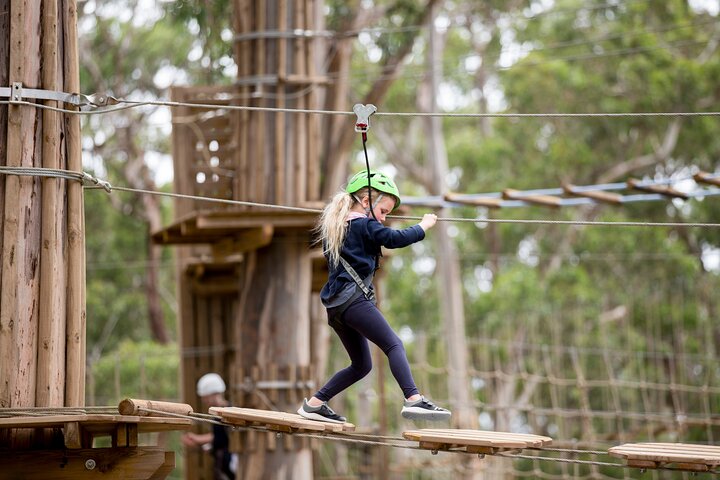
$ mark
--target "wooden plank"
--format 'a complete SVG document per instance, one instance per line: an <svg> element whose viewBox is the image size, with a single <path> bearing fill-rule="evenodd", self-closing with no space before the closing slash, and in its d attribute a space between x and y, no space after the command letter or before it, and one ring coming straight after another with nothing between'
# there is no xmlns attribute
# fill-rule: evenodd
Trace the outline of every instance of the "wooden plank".
<svg viewBox="0 0 720 480"><path fill-rule="evenodd" d="M490 208L500 208L503 200L500 198L478 197L474 198L468 198L464 196L450 192L443 195L445 201L462 204Z"/></svg>
<svg viewBox="0 0 720 480"><path fill-rule="evenodd" d="M571 184L563 184L562 187L566 194L581 197L588 198L605 203L616 204L622 204L622 195L610 192L602 191L578 191L576 186Z"/></svg>
<svg viewBox="0 0 720 480"><path fill-rule="evenodd" d="M51 478L55 480L79 480L101 478L132 480L146 480L152 478L161 469L167 470L169 456L159 447L113 448L71 450L65 449L21 451L0 450L0 463L2 467L3 478L13 478L27 480L38 480Z"/></svg>
<svg viewBox="0 0 720 480"><path fill-rule="evenodd" d="M245 421L249 421L269 425L275 425L286 426L298 429L303 429L317 431L324 431L325 427L323 423L302 419L302 417L294 418L289 414L282 412L276 412L260 410L239 408L237 407L226 407L220 412L216 409L215 413L211 408L211 414L219 414L226 422L238 418Z"/></svg>
<svg viewBox="0 0 720 480"><path fill-rule="evenodd" d="M706 172L701 171L693 175L694 180L699 183L703 183L718 186L720 186L720 177L711 174Z"/></svg>
<svg viewBox="0 0 720 480"><path fill-rule="evenodd" d="M627 182L628 188L660 194L673 198L689 199L688 195L684 193L674 189L667 185L640 185L641 181L636 179L631 178Z"/></svg>
<svg viewBox="0 0 720 480"><path fill-rule="evenodd" d="M421 430L411 430L403 432L403 438L415 441L464 446L477 446L507 449L526 448L538 448L551 444L552 438L527 434L520 434L463 429L423 429Z"/></svg>
<svg viewBox="0 0 720 480"><path fill-rule="evenodd" d="M527 195L520 191L512 189L505 189L502 193L503 198L511 200L518 200L530 203L552 207L559 207L562 200L561 198L549 195Z"/></svg>
<svg viewBox="0 0 720 480"><path fill-rule="evenodd" d="M19 428L62 427L69 422L79 422L86 419L86 415L53 415L49 416L17 417L10 417L0 418L0 429L9 428Z"/></svg>
<svg viewBox="0 0 720 480"><path fill-rule="evenodd" d="M614 456L635 460L645 460L657 462L672 462L699 463L707 465L720 465L720 447L716 447L700 445L674 444L626 444L619 446L610 448L609 453Z"/></svg>
<svg viewBox="0 0 720 480"><path fill-rule="evenodd" d="M667 452L665 451L699 453L714 455L720 457L720 446L695 444L671 443L650 443L625 444L611 448L611 450L620 452L629 451L635 452L639 451L648 452Z"/></svg>
<svg viewBox="0 0 720 480"><path fill-rule="evenodd" d="M648 442L650 443L626 444L611 448L623 451L668 451L691 452L695 452L714 455L720 457L720 446L697 444L671 443L658 443Z"/></svg>
<svg viewBox="0 0 720 480"><path fill-rule="evenodd" d="M486 446L500 448L526 448L529 444L524 441L509 439L497 439L476 437L469 435L465 436L461 435L451 436L439 433L424 433L416 435L409 432L403 432L403 436L407 439L423 442L429 442L442 443L452 445L465 445Z"/></svg>
<svg viewBox="0 0 720 480"><path fill-rule="evenodd" d="M471 429L422 429L421 432L443 433L447 433L450 435L462 435L481 436L491 438L503 438L520 439L529 442L538 446L548 445L552 443L552 438L533 434L516 433L506 432L486 431Z"/></svg>
<svg viewBox="0 0 720 480"><path fill-rule="evenodd" d="M306 419L297 414L273 411L234 407L211 407L210 413L221 417L226 422L232 424L238 420L266 425L284 426L299 430L324 431L334 432L347 431L354 431L355 425L348 423L340 424L321 422Z"/></svg>
<svg viewBox="0 0 720 480"><path fill-rule="evenodd" d="M105 424L109 425L117 423L135 423L147 425L151 428L155 425L165 425L182 427L193 422L191 419L168 417L148 417L128 415L102 414L59 414L57 415L38 416L6 417L0 418L0 428L29 428L52 427L61 427L67 422L76 422L80 423L101 425Z"/></svg>

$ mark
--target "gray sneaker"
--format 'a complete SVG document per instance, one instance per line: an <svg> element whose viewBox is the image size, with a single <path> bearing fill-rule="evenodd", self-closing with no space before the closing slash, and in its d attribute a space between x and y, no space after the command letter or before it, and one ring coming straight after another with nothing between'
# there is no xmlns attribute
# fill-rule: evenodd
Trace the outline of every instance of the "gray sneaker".
<svg viewBox="0 0 720 480"><path fill-rule="evenodd" d="M423 396L421 399L412 402L405 400L401 413L404 418L414 420L423 420L438 421L449 420L451 416L451 412L448 410L437 406Z"/></svg>
<svg viewBox="0 0 720 480"><path fill-rule="evenodd" d="M297 413L303 417L312 420L331 423L346 423L346 418L337 414L324 401L322 405L315 407L311 406L307 403L307 399L304 399L303 405L298 409Z"/></svg>

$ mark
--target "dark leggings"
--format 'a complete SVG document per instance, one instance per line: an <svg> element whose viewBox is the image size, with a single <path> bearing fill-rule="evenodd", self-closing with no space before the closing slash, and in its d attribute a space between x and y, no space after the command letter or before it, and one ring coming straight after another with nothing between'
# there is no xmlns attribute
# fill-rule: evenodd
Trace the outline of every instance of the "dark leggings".
<svg viewBox="0 0 720 480"><path fill-rule="evenodd" d="M369 339L382 350L388 358L391 371L406 398L419 393L412 376L404 347L400 339L374 304L361 296L347 307L342 317L342 326L338 327L333 326L350 357L351 365L339 371L316 393L315 397L323 401L328 401L336 395L364 377L371 371L372 363L368 342Z"/></svg>

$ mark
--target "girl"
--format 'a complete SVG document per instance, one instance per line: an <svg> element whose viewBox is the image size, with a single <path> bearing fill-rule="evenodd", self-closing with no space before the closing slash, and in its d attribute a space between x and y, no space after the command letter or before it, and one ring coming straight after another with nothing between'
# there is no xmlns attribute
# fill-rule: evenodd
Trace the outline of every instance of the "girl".
<svg viewBox="0 0 720 480"><path fill-rule="evenodd" d="M309 400L305 400L297 412L305 418L334 423L342 423L347 420L333 411L327 404L330 399L368 374L372 366L368 340L372 341L387 355L392 373L403 392L405 400L401 416L411 419L443 420L451 417L451 412L435 405L420 394L414 382L402 342L376 307L372 279L383 246L387 248L401 248L424 239L426 231L435 225L437 218L435 214L425 214L420 223L406 229L398 230L383 226L386 216L400 205L399 191L391 179L380 172L363 170L352 177L345 190L337 193L322 213L318 227L329 269L329 280L321 290L321 299L328 312L328 322L338 335L351 360L351 365L339 371Z"/></svg>

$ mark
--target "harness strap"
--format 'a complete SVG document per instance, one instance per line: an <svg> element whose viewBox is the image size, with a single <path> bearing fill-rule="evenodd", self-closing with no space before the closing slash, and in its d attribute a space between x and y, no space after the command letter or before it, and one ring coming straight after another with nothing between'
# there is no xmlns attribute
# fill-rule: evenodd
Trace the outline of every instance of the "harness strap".
<svg viewBox="0 0 720 480"><path fill-rule="evenodd" d="M364 295L367 300L374 300L375 296L373 291L368 288L353 267L342 257L340 257L340 261L345 269L351 276L355 282L362 291Z"/></svg>

